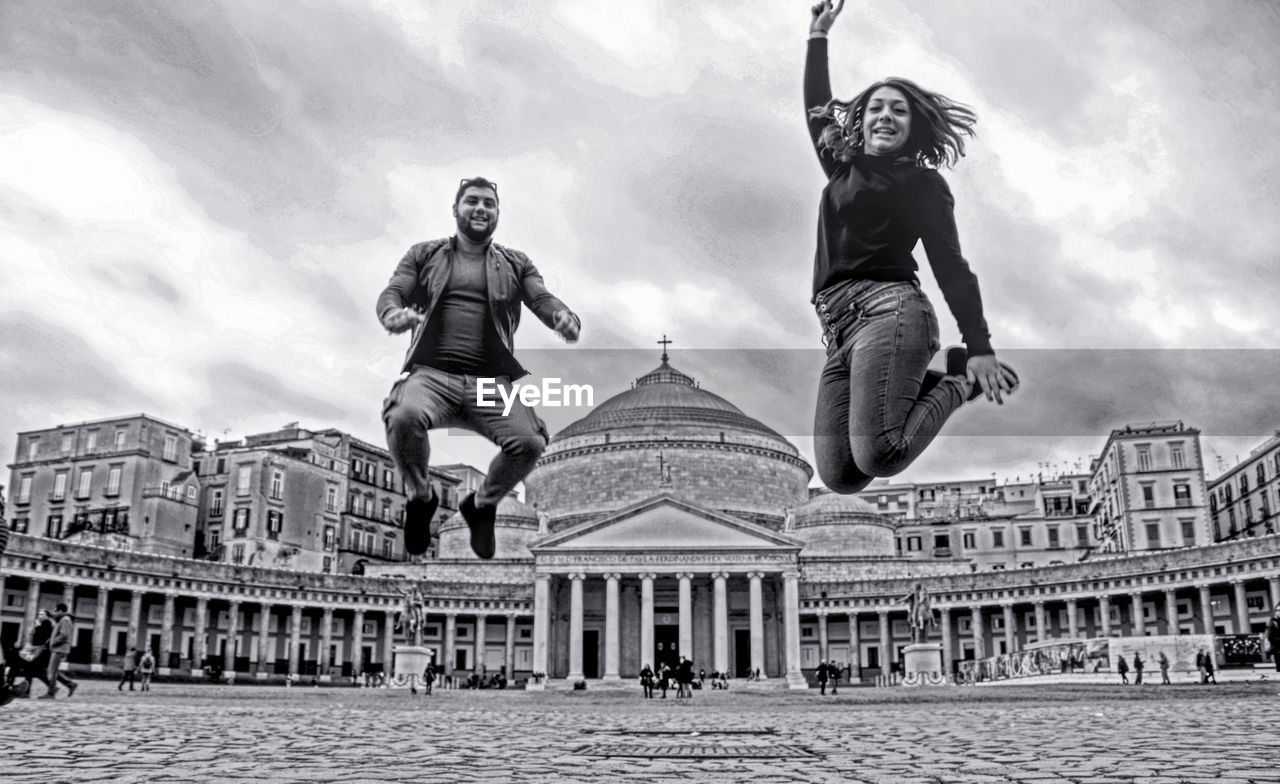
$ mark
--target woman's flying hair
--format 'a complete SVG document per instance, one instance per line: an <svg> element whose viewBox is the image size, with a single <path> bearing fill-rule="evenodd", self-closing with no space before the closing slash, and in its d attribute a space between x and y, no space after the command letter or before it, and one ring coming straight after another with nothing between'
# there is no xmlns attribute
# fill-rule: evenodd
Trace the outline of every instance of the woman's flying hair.
<svg viewBox="0 0 1280 784"><path fill-rule="evenodd" d="M871 96L877 89L887 86L900 90L906 97L912 113L911 133L899 154L913 158L918 164L932 168L951 167L964 155L965 137L973 137L977 115L967 106L954 102L944 95L925 90L912 81L898 77L891 77L871 85L848 102L832 99L826 105L810 109L810 117L829 119L819 138L819 145L830 152L837 160L846 162L863 151L862 124L866 108Z"/></svg>

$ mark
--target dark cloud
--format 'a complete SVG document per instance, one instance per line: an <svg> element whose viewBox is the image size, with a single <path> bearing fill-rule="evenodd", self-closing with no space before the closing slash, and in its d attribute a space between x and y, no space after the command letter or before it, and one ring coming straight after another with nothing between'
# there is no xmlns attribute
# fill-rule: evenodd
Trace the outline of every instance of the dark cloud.
<svg viewBox="0 0 1280 784"><path fill-rule="evenodd" d="M207 402L196 411L197 420L208 424L216 430L227 426L236 427L238 422L250 419L277 417L285 419L307 418L320 422L344 419L348 413L343 407L293 388L284 380L270 372L239 361L225 361L210 365L204 370L208 391Z"/></svg>

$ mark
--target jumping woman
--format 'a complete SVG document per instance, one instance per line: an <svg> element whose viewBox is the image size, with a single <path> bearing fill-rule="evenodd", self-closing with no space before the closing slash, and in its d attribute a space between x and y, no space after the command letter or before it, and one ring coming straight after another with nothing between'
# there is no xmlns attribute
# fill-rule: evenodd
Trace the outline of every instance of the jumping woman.
<svg viewBox="0 0 1280 784"><path fill-rule="evenodd" d="M827 63L827 34L844 5L843 0L813 6L804 79L804 96L811 138L828 182L821 197L812 299L823 327L827 359L820 382L815 420L815 451L821 480L833 491L847 494L863 490L874 478L897 475L920 455L955 411L981 394L999 403L1018 386L1018 375L994 356L977 280L960 252L950 190L937 168L956 163L977 119L971 110L900 77L872 84L848 102L833 100ZM937 317L918 280L912 250L921 239L934 274L966 344L948 349L945 374L927 368L940 346Z"/></svg>

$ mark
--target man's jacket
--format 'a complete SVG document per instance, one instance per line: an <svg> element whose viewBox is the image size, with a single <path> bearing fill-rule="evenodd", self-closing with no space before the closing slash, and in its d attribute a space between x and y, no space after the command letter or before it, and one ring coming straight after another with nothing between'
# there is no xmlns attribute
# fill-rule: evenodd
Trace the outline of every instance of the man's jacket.
<svg viewBox="0 0 1280 784"><path fill-rule="evenodd" d="M57 621L49 645L51 651L55 653L69 653L72 645L73 623L72 616L68 613L62 615Z"/></svg>
<svg viewBox="0 0 1280 784"><path fill-rule="evenodd" d="M548 327L554 328L554 314L567 306L547 290L541 275L524 253L490 242L485 259L489 310L494 326L507 355L494 360L513 381L528 372L515 360L513 338L518 326L523 302ZM377 301L377 315L381 323L392 310L404 307L417 307L427 317L415 328L402 370L408 373L414 365L429 363L436 347L423 340L432 314L449 281L456 240L451 237L415 244L403 257Z"/></svg>

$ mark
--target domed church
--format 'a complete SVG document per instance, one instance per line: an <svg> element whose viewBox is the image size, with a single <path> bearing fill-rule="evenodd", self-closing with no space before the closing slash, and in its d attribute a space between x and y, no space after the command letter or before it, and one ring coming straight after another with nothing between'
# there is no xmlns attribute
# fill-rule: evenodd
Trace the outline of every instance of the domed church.
<svg viewBox="0 0 1280 784"><path fill-rule="evenodd" d="M532 584L531 670L553 679L633 680L644 666L675 665L683 654L698 668L742 678L748 671L802 686L799 619L803 565L810 560L828 578L857 575L860 563L875 576L959 567L896 558L892 525L859 499L823 494L810 499L811 467L785 438L671 365L665 352L659 366L555 435L525 485L525 502L505 498L497 513L497 557L477 571L465 523L458 515L441 526L438 561L420 566L428 578L441 567L471 561L471 569L447 569L451 580L477 579L482 574L517 593L522 573ZM378 574L416 577L409 565L379 568Z"/></svg>

